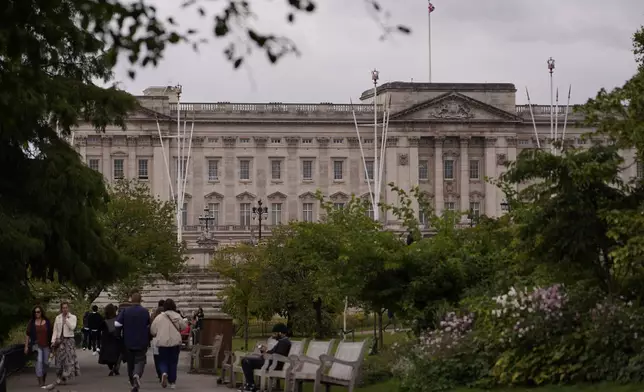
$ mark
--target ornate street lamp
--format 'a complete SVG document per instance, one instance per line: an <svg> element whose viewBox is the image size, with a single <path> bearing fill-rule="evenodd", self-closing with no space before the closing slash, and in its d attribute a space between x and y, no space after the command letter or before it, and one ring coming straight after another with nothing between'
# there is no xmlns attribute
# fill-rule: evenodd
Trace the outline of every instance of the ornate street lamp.
<svg viewBox="0 0 644 392"><path fill-rule="evenodd" d="M258 241L261 242L262 234L262 221L266 221L268 213L268 208L264 206L261 199L259 199L255 208L255 205L252 209L253 220L255 218L258 222Z"/></svg>
<svg viewBox="0 0 644 392"><path fill-rule="evenodd" d="M372 72L372 80L374 84L375 85L376 85L379 79L379 70L378 72L375 68Z"/></svg>
<svg viewBox="0 0 644 392"><path fill-rule="evenodd" d="M475 215L473 211L473 209L470 209L468 214L467 217L468 218L470 227L474 227L475 224L478 223L478 215Z"/></svg>
<svg viewBox="0 0 644 392"><path fill-rule="evenodd" d="M507 200L503 200L500 205L501 205L502 212L503 211L511 212L511 207Z"/></svg>
<svg viewBox="0 0 644 392"><path fill-rule="evenodd" d="M206 206L204 209L204 214L198 217L199 222L205 227L205 232L206 238L209 234L210 222L213 222L217 219L213 216L211 216L209 208Z"/></svg>

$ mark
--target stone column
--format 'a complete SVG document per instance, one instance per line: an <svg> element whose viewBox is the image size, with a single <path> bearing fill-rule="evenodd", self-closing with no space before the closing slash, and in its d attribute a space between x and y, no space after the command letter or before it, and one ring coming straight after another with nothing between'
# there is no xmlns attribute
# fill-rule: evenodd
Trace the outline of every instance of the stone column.
<svg viewBox="0 0 644 392"><path fill-rule="evenodd" d="M484 175L491 179L495 178L497 174L496 171L497 164L496 159L496 145L497 137L485 137L485 162ZM485 186L485 214L490 217L496 217L498 208L497 203L497 186L486 181Z"/></svg>
<svg viewBox="0 0 644 392"><path fill-rule="evenodd" d="M434 154L435 158L434 188L435 212L439 217L442 213L444 208L444 189L443 148L444 136L439 136L434 138L435 142Z"/></svg>
<svg viewBox="0 0 644 392"><path fill-rule="evenodd" d="M101 150L102 154L101 160L102 158L103 174L107 184L111 184L113 179L112 174L111 146L112 137L104 134L101 138L102 144Z"/></svg>
<svg viewBox="0 0 644 392"><path fill-rule="evenodd" d="M460 140L460 212L468 212L470 207L469 206L469 192L469 157L468 153L469 143L470 137L461 137Z"/></svg>
<svg viewBox="0 0 644 392"><path fill-rule="evenodd" d="M126 164L124 168L126 178L131 179L138 179L138 163L136 151L137 140L137 136L127 136L126 141L127 139L128 158Z"/></svg>
<svg viewBox="0 0 644 392"><path fill-rule="evenodd" d="M167 179L167 173L164 156L164 151L158 138L158 136L154 136L152 141L153 149L152 168L152 172L149 173L152 185L152 190L154 195L165 201L169 200L169 185Z"/></svg>

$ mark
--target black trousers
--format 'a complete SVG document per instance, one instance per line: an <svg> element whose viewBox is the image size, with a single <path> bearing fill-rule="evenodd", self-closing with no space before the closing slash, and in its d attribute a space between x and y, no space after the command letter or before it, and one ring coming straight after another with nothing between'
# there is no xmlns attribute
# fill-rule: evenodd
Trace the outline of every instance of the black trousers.
<svg viewBox="0 0 644 392"><path fill-rule="evenodd" d="M241 365L245 380L246 385L254 385L254 370L261 369L265 361L263 357L251 356L253 357L246 357L242 359Z"/></svg>
<svg viewBox="0 0 644 392"><path fill-rule="evenodd" d="M126 349L126 358L128 374L129 379L131 384L133 382L133 378L135 374L142 378L147 358L147 348L143 349Z"/></svg>
<svg viewBox="0 0 644 392"><path fill-rule="evenodd" d="M89 336L90 342L90 348L95 352L98 348L100 351L100 331L98 330L90 330Z"/></svg>
<svg viewBox="0 0 644 392"><path fill-rule="evenodd" d="M90 330L87 328L83 328L82 331L83 335L82 348L86 349L89 348L90 348Z"/></svg>

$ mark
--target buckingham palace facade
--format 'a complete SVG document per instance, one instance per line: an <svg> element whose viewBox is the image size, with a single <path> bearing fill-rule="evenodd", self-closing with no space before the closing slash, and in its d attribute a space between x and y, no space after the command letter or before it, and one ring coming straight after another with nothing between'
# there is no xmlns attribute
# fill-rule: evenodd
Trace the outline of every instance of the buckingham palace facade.
<svg viewBox="0 0 644 392"><path fill-rule="evenodd" d="M82 125L74 134L74 144L87 164L104 175L108 183L120 178L136 179L148 183L153 193L166 200L172 199L170 181L175 184L179 165L177 149L177 112L194 127L183 208L184 234L189 243L198 238L201 228L198 218L207 206L213 221L211 230L213 243L226 243L249 239L258 226L251 218L251 210L260 198L268 209L264 230L270 233L270 227L293 220L316 221L320 213L314 194L319 190L336 204L346 203L352 196L369 197L368 175L373 176L373 160L363 164L352 113L354 109L359 123L374 123L374 89L363 92L360 104L310 103L177 103L176 95L164 87L150 87L138 99L141 107L129 117L126 131L112 127L102 134ZM388 102L390 115L382 184L393 182L404 190L416 185L429 196L436 211L457 210L496 216L502 213L503 193L484 179L498 177L508 160L514 160L522 149L537 148L529 106L516 104L516 87L512 84L472 84L391 82L377 88L377 111L382 114L383 103ZM550 129L550 105L532 105L542 148L547 145ZM585 144L579 136L592 130L580 126L581 118L571 108L568 117L566 143ZM360 129L365 156L373 156L373 128L365 127ZM382 223L396 229L399 222L390 214L382 214ZM396 197L384 184L381 201L393 203ZM555 114L562 130L565 107L559 106ZM626 175L636 176L636 165L632 165ZM634 154L624 152L626 161L632 161ZM170 171L165 168L164 148Z"/></svg>

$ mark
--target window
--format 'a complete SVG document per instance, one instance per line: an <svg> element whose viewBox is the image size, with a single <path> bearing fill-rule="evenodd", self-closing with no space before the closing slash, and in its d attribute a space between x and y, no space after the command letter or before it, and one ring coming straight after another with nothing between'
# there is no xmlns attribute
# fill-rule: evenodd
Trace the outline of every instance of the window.
<svg viewBox="0 0 644 392"><path fill-rule="evenodd" d="M215 219L210 222L209 227L219 226L219 213L220 209L219 207L219 203L208 203L208 216Z"/></svg>
<svg viewBox="0 0 644 392"><path fill-rule="evenodd" d="M333 143L336 144L342 144L343 142L343 138L333 138Z"/></svg>
<svg viewBox="0 0 644 392"><path fill-rule="evenodd" d="M186 226L188 223L188 203L184 203L181 212L181 220L182 226Z"/></svg>
<svg viewBox="0 0 644 392"><path fill-rule="evenodd" d="M240 206L240 225L246 227L250 226L251 222L251 207L250 203L241 203Z"/></svg>
<svg viewBox="0 0 644 392"><path fill-rule="evenodd" d="M271 176L272 180L280 180L281 178L281 161L279 160L272 160L271 163Z"/></svg>
<svg viewBox="0 0 644 392"><path fill-rule="evenodd" d="M478 218L480 215L480 202L470 202L470 212L471 218Z"/></svg>
<svg viewBox="0 0 644 392"><path fill-rule="evenodd" d="M248 143L250 142L250 138L240 138L239 141L240 139L240 143Z"/></svg>
<svg viewBox="0 0 644 392"><path fill-rule="evenodd" d="M374 178L374 161L372 160L366 160L366 166L365 179L373 180Z"/></svg>
<svg viewBox="0 0 644 392"><path fill-rule="evenodd" d="M308 222L313 222L313 203L303 203L303 221Z"/></svg>
<svg viewBox="0 0 644 392"><path fill-rule="evenodd" d="M643 179L644 177L644 162L638 161L636 167L636 175L638 179Z"/></svg>
<svg viewBox="0 0 644 392"><path fill-rule="evenodd" d="M304 160L302 163L302 176L304 180L312 180L313 178L313 161L311 160Z"/></svg>
<svg viewBox="0 0 644 392"><path fill-rule="evenodd" d="M96 171L99 171L100 164L100 160L98 159L89 159L88 164L89 168Z"/></svg>
<svg viewBox="0 0 644 392"><path fill-rule="evenodd" d="M141 180L146 180L149 178L148 175L148 159L139 159L138 162L138 178Z"/></svg>
<svg viewBox="0 0 644 392"><path fill-rule="evenodd" d="M419 223L424 226L427 226L428 222L427 216L425 214L422 210L419 210Z"/></svg>
<svg viewBox="0 0 644 392"><path fill-rule="evenodd" d="M344 208L345 204L346 203L334 203L333 205L334 209L339 210L343 208Z"/></svg>
<svg viewBox="0 0 644 392"><path fill-rule="evenodd" d="M310 138L304 138L303 140L302 138L302 143L305 144L310 144L312 143L312 139Z"/></svg>
<svg viewBox="0 0 644 392"><path fill-rule="evenodd" d="M426 160L419 160L418 173L419 180L428 180L429 176L429 162Z"/></svg>
<svg viewBox="0 0 644 392"><path fill-rule="evenodd" d="M444 163L444 179L449 180L453 180L454 178L454 161L452 160L445 160Z"/></svg>
<svg viewBox="0 0 644 392"><path fill-rule="evenodd" d="M366 144L371 144L373 143L373 139L363 139L363 143Z"/></svg>
<svg viewBox="0 0 644 392"><path fill-rule="evenodd" d="M239 179L242 180L250 180L250 161L248 160L240 160L240 164Z"/></svg>
<svg viewBox="0 0 644 392"><path fill-rule="evenodd" d="M446 202L445 201L444 206L445 211L455 211L455 202Z"/></svg>
<svg viewBox="0 0 644 392"><path fill-rule="evenodd" d="M333 160L333 175L334 180L342 180L343 178L343 161L339 160L335 160L334 162Z"/></svg>
<svg viewBox="0 0 644 392"><path fill-rule="evenodd" d="M212 160L208 160L208 181L218 181L218 160L216 160L210 159Z"/></svg>
<svg viewBox="0 0 644 392"><path fill-rule="evenodd" d="M182 180L187 173L186 171L187 167L187 158L182 158L184 159L180 160L177 158L176 163L177 161L176 166L179 179L180 177Z"/></svg>
<svg viewBox="0 0 644 392"><path fill-rule="evenodd" d="M113 164L113 178L116 179L123 179L124 177L124 159L114 159Z"/></svg>
<svg viewBox="0 0 644 392"><path fill-rule="evenodd" d="M281 138L271 138L271 143L273 144L277 144L281 143Z"/></svg>
<svg viewBox="0 0 644 392"><path fill-rule="evenodd" d="M274 225L280 225L282 222L282 204L280 203L272 203L271 208L271 224Z"/></svg>
<svg viewBox="0 0 644 392"><path fill-rule="evenodd" d="M470 160L469 165L469 179L477 180L480 179L480 174L479 161L477 160Z"/></svg>
<svg viewBox="0 0 644 392"><path fill-rule="evenodd" d="M532 141L524 139L520 139L518 142L519 145L530 145Z"/></svg>
<svg viewBox="0 0 644 392"><path fill-rule="evenodd" d="M366 214L369 218L374 219L374 212L373 207L371 203L369 203L367 207L367 209Z"/></svg>

